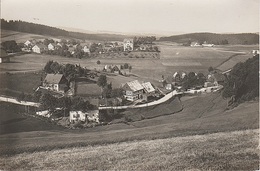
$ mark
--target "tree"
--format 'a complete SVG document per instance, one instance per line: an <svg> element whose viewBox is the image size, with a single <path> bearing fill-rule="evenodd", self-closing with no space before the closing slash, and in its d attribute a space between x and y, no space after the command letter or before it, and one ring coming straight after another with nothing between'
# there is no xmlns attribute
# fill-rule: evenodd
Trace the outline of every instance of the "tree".
<svg viewBox="0 0 260 171"><path fill-rule="evenodd" d="M7 51L8 52L12 53L16 52L20 52L21 50L17 43L15 42L17 41L12 40L10 41L6 41L2 43L3 49Z"/></svg>
<svg viewBox="0 0 260 171"><path fill-rule="evenodd" d="M124 69L128 69L129 68L129 64L127 63L124 64Z"/></svg>
<svg viewBox="0 0 260 171"><path fill-rule="evenodd" d="M77 97L73 97L71 100L71 109L77 111L85 111L87 110L87 106L88 102L85 102L83 98L76 96Z"/></svg>
<svg viewBox="0 0 260 171"><path fill-rule="evenodd" d="M55 109L57 101L55 97L48 93L46 93L42 95L40 99L40 103L42 108L44 109L48 109L49 111L53 111Z"/></svg>
<svg viewBox="0 0 260 171"><path fill-rule="evenodd" d="M52 60L51 60L47 62L43 70L47 73L52 73L53 72L51 68L51 66L53 62Z"/></svg>
<svg viewBox="0 0 260 171"><path fill-rule="evenodd" d="M128 69L129 69L129 72L131 72L132 68L131 64Z"/></svg>
<svg viewBox="0 0 260 171"><path fill-rule="evenodd" d="M99 65L102 63L98 60L97 63Z"/></svg>
<svg viewBox="0 0 260 171"><path fill-rule="evenodd" d="M98 86L104 88L107 84L107 79L106 75L100 75L98 80L97 83Z"/></svg>
<svg viewBox="0 0 260 171"><path fill-rule="evenodd" d="M213 67L211 65L208 69L209 73L210 72L214 71Z"/></svg>
<svg viewBox="0 0 260 171"><path fill-rule="evenodd" d="M121 88L115 88L117 89L113 89L111 92L111 97L115 98L116 97L122 97L123 95L123 91L125 91Z"/></svg>

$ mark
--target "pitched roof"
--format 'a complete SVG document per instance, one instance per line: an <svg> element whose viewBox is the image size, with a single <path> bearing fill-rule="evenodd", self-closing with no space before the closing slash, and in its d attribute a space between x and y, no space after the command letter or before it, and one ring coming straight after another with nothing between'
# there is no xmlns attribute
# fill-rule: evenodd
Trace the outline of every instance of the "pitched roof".
<svg viewBox="0 0 260 171"><path fill-rule="evenodd" d="M135 81L128 82L126 83L132 91L138 91L144 89L144 87L140 84L138 80L133 80Z"/></svg>
<svg viewBox="0 0 260 171"><path fill-rule="evenodd" d="M47 74L47 75L44 81L45 82L53 84L58 84L61 80L63 76L62 74Z"/></svg>
<svg viewBox="0 0 260 171"><path fill-rule="evenodd" d="M143 83L142 85L144 88L148 93L152 92L156 91L155 90L151 83L149 82L145 82L147 83Z"/></svg>
<svg viewBox="0 0 260 171"><path fill-rule="evenodd" d="M43 44L37 44L34 46L40 47L38 48L43 49L48 48Z"/></svg>

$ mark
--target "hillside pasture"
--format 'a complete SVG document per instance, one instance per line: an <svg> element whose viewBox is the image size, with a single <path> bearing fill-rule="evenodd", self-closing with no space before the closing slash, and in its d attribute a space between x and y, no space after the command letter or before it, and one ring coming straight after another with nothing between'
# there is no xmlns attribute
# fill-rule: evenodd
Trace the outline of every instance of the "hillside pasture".
<svg viewBox="0 0 260 171"><path fill-rule="evenodd" d="M0 109L1 113L0 118L0 133L1 135L6 134L23 132L40 131L55 130L59 130L63 129L59 127L46 121L44 121L37 119L33 117L29 117L22 114L25 112L25 107L21 105L14 104L5 102L0 102ZM34 111L35 113L35 109L31 107L29 111L33 113ZM12 142L17 144L17 141Z"/></svg>
<svg viewBox="0 0 260 171"><path fill-rule="evenodd" d="M244 103L231 110L225 110L225 108L227 101L222 99L219 94L207 94L196 97L186 99L183 103L183 110L177 113L134 122L114 124L85 129L67 130L58 134L54 133L57 129L29 132L22 132L0 135L0 155L9 154L11 155L26 152L47 151L55 149L93 145L139 140L148 140L161 138L165 138L203 134L218 132L226 132L239 130L254 129L259 128L259 107L258 102L250 102ZM13 146L9 146L10 139L15 142L20 142Z"/></svg>
<svg viewBox="0 0 260 171"><path fill-rule="evenodd" d="M44 78L44 74L43 74L40 72L32 72L28 73L11 73L13 74L7 73L1 73L0 76L0 90L1 94L13 96L18 96L16 95L22 93L32 94L37 87L41 84L41 78Z"/></svg>
<svg viewBox="0 0 260 171"><path fill-rule="evenodd" d="M14 156L0 158L0 167L5 170L91 170L176 170L257 170L259 165L258 140L259 130L246 130L244 131L239 131L190 136L184 137L177 137L173 138L144 141L118 143L98 146L91 146L48 151L43 152L25 153Z"/></svg>
<svg viewBox="0 0 260 171"><path fill-rule="evenodd" d="M229 59L220 65L216 68L222 71L225 71L232 68L238 63L240 62L244 62L248 59L253 57L253 54L249 53L247 54L243 54L234 56Z"/></svg>
<svg viewBox="0 0 260 171"><path fill-rule="evenodd" d="M36 39L37 40L42 40L42 41L47 38L48 39L52 39L56 41L61 39L63 37L55 37L47 35L40 35L28 33L19 32L8 30L2 30L1 28L1 41L3 42L7 41L14 40L18 43L24 43L28 40Z"/></svg>

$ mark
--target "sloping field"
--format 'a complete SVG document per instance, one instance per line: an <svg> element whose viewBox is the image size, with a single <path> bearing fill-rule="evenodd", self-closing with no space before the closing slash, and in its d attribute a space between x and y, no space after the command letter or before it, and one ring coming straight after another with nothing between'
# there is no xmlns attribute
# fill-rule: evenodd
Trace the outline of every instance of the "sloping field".
<svg viewBox="0 0 260 171"><path fill-rule="evenodd" d="M127 124L122 123L96 127L80 130L65 130L61 132L54 128L42 131L31 127L30 132L23 132L0 135L0 154L13 154L26 152L47 151L55 149L93 145L139 140L148 140L162 138L167 138L202 134L218 132L224 132L249 129L255 129L259 128L259 107L258 102L251 102L245 103L232 110L226 110L225 112L226 101L221 98L219 94L215 94L211 95L203 95L183 101L184 108L181 112L170 115L153 118Z"/></svg>
<svg viewBox="0 0 260 171"><path fill-rule="evenodd" d="M250 54L240 55L234 56L216 68L222 71L225 71L234 67L237 63L241 62L245 62L248 59L253 57L253 55L249 53Z"/></svg>
<svg viewBox="0 0 260 171"><path fill-rule="evenodd" d="M28 117L21 114L25 112L25 107L20 105L16 105L11 103L4 102L0 102L0 112L1 110L0 119L0 134L16 133L23 132L38 131L57 130L61 130L61 128L57 126L47 122L32 117ZM29 112L35 112L35 108L30 108Z"/></svg>
<svg viewBox="0 0 260 171"><path fill-rule="evenodd" d="M43 40L47 38L50 39L58 40L59 38L52 37L47 35L41 35L25 33L13 31L7 30L1 30L1 40L2 42L7 41L14 40L18 43L24 43L28 40L36 39L40 39Z"/></svg>
<svg viewBox="0 0 260 171"><path fill-rule="evenodd" d="M99 146L92 146L76 148L72 148L42 152L29 153L25 153L10 157L0 158L0 168L6 170L87 170L162 170L257 170L259 162L258 145L258 138L259 130L246 130L244 131L238 131L223 133L218 133L174 138L143 141L119 143Z"/></svg>

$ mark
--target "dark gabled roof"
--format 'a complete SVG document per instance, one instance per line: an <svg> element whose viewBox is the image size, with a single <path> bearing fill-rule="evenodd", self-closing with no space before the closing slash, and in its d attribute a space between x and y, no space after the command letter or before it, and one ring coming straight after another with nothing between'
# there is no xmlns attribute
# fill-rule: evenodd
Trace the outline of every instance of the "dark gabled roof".
<svg viewBox="0 0 260 171"><path fill-rule="evenodd" d="M62 79L63 75L61 74L47 74L46 78L45 78L44 82L51 84L59 84Z"/></svg>

